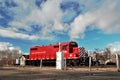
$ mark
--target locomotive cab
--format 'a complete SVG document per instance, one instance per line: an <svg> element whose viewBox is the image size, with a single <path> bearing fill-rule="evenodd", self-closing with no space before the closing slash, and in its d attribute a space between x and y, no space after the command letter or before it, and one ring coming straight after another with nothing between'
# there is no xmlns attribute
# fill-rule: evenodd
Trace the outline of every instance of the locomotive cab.
<svg viewBox="0 0 120 80"><path fill-rule="evenodd" d="M64 54L64 57L67 59L75 59L79 58L79 54L78 45L76 42L64 42L66 43L61 43L61 49Z"/></svg>
<svg viewBox="0 0 120 80"><path fill-rule="evenodd" d="M75 58L79 57L79 55L78 46L76 42L70 42L69 45L69 55L71 58Z"/></svg>

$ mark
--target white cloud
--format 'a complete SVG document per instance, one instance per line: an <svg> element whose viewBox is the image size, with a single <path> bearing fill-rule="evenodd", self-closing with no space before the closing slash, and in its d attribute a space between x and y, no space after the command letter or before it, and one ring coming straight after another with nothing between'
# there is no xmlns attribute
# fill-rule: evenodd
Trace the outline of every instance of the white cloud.
<svg viewBox="0 0 120 80"><path fill-rule="evenodd" d="M28 15L25 21L29 22L33 22L37 24L39 24L43 26L42 29L41 33L43 34L40 34L45 36L54 31L60 30L64 30L64 29L61 22L62 15L63 15L61 11L59 5L60 7L61 0L47 0L46 4L45 2L44 5L43 4L42 9L40 10L36 8L35 9L31 11L30 15Z"/></svg>
<svg viewBox="0 0 120 80"><path fill-rule="evenodd" d="M71 29L69 33L71 37L71 38L75 38L84 37L84 32L86 28L90 23L91 25L91 21L94 21L95 20L95 16L94 18L88 11L87 13L80 15L77 17L75 19L73 23L71 23Z"/></svg>
<svg viewBox="0 0 120 80"><path fill-rule="evenodd" d="M108 46L111 48L116 48L116 50L120 50L120 42L112 42L114 43L110 43Z"/></svg>
<svg viewBox="0 0 120 80"><path fill-rule="evenodd" d="M0 42L0 51L6 51L7 50L12 51L16 50L14 51L19 51L17 52L21 54L22 52L20 48L18 47L12 46L14 45L9 42Z"/></svg>
<svg viewBox="0 0 120 80"><path fill-rule="evenodd" d="M54 32L58 34L64 33L69 35L71 39L73 39L84 38L85 34L84 34L87 27L88 26L92 24L92 25L96 25L92 27L93 29L96 28L101 30L105 33L120 33L120 15L119 5L120 1L118 0L103 0L99 7L95 7L94 4L94 0L84 1L86 0L80 0L80 4L85 5L86 10L84 10L82 14L78 15L70 25L65 23L62 23L63 15L64 17L65 13L61 11L60 6L62 0L48 0L42 4L41 8L38 8L35 4L35 0L14 0L15 2L18 6L16 7L10 8L10 11L12 11L16 14L14 16L14 20L9 23L9 25L12 27L5 29L0 29L0 35L2 36L14 38L18 38L31 40L38 39L54 40L55 38L54 34L51 33ZM35 24L39 25L40 29L37 34L38 35L31 34L33 35L29 35L29 32L30 34L32 30L31 25L33 25ZM20 29L23 29L27 31L27 33L22 33L18 30ZM13 35L11 35L7 33L11 33ZM5 33L3 35L3 32L7 32ZM69 0L72 1L74 0Z"/></svg>
<svg viewBox="0 0 120 80"><path fill-rule="evenodd" d="M84 33L87 27L88 26L92 24L93 25L95 25L94 28L97 28L103 31L103 32L108 34L109 33L120 33L120 11L116 9L118 6L120 1L118 0L105 0L103 4L99 7L98 8L90 7L88 11L82 14L81 14L77 17L75 19L71 24L71 30L69 32L69 36L70 34L71 38L76 38L83 37L84 35Z"/></svg>
<svg viewBox="0 0 120 80"><path fill-rule="evenodd" d="M35 3L34 0L29 1L31 2L26 2L26 0L15 0L15 1L18 5L18 7L12 9L17 15L15 16L15 20L9 23L15 31L20 31L17 29L21 28L24 29L29 32L30 32L32 28L30 26L34 24L41 25L38 27L41 27L41 30L38 30L41 32L36 36L40 38L38 39L45 39L50 40L48 39L53 40L54 38L54 36L49 34L56 31L60 31L64 30L64 27L62 26L61 19L63 15L63 14L60 8L60 4L62 0L48 0L43 4L41 9L37 8L34 3ZM34 39L34 34L33 37ZM27 35L26 36L27 38Z"/></svg>
<svg viewBox="0 0 120 80"><path fill-rule="evenodd" d="M119 52L120 55L120 42L114 42L109 44L108 45L108 46L111 50L112 53L116 53L116 51Z"/></svg>
<svg viewBox="0 0 120 80"><path fill-rule="evenodd" d="M5 50L7 50L9 46L12 46L12 44L8 42L0 42L0 51Z"/></svg>
<svg viewBox="0 0 120 80"><path fill-rule="evenodd" d="M38 39L38 36L32 35L33 36L26 34L20 33L10 30L12 29L0 28L0 36L13 38L17 38L29 40L34 40Z"/></svg>
<svg viewBox="0 0 120 80"><path fill-rule="evenodd" d="M8 47L9 51L18 51L18 54L21 54L22 52L19 47L15 47L11 46L12 47Z"/></svg>

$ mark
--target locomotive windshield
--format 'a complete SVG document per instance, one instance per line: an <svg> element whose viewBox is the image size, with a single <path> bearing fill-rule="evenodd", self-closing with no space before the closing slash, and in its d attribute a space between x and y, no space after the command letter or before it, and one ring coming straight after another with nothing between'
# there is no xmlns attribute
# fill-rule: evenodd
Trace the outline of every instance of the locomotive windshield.
<svg viewBox="0 0 120 80"><path fill-rule="evenodd" d="M73 49L74 47L78 47L77 43L75 42L71 42L69 45L69 53L73 53Z"/></svg>
<svg viewBox="0 0 120 80"><path fill-rule="evenodd" d="M77 43L73 42L71 42L70 45L70 47L78 47Z"/></svg>
<svg viewBox="0 0 120 80"><path fill-rule="evenodd" d="M37 50L37 48L32 48L29 50Z"/></svg>

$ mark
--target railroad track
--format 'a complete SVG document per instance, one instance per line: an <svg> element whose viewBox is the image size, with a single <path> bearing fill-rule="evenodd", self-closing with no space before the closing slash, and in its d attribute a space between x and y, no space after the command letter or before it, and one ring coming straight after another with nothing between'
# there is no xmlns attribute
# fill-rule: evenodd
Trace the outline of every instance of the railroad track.
<svg viewBox="0 0 120 80"><path fill-rule="evenodd" d="M102 65L98 66L91 66L91 68L115 68L117 66L115 65ZM89 68L89 66L66 66L66 68ZM42 68L55 68L56 66L43 65ZM39 68L41 66L25 66L28 67L32 67L30 68L34 67L32 68L38 67Z"/></svg>

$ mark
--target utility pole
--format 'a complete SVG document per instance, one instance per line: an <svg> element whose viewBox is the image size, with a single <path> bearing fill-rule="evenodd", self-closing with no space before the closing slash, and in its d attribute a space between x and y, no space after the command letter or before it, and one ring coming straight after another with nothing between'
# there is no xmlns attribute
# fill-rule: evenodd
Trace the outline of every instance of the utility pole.
<svg viewBox="0 0 120 80"><path fill-rule="evenodd" d="M120 60L118 54L116 52L116 61L117 71L120 72Z"/></svg>
<svg viewBox="0 0 120 80"><path fill-rule="evenodd" d="M91 56L89 56L89 71L91 71Z"/></svg>

